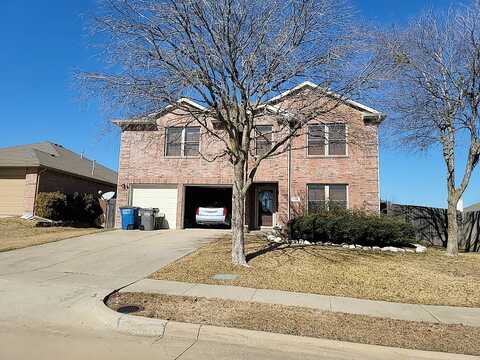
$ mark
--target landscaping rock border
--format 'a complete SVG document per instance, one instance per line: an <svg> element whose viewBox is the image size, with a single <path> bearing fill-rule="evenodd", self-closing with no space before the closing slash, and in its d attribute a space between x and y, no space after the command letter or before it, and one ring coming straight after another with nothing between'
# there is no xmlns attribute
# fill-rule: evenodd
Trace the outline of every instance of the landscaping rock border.
<svg viewBox="0 0 480 360"><path fill-rule="evenodd" d="M281 237L276 234L267 234L266 239L271 242L280 243L284 243L292 245L305 246L314 246L335 247L344 249L369 251L380 252L407 253L425 253L427 249L426 247L420 244L412 243L410 247L400 247L388 246L384 247L374 246L364 246L357 244L348 244L344 243L338 244L330 242L312 242L303 239L287 240Z"/></svg>
<svg viewBox="0 0 480 360"><path fill-rule="evenodd" d="M389 246L385 247L371 246L364 246L356 244L347 244L345 243L337 244L329 242L311 242L307 240L300 239L296 240L293 240L289 242L292 245L300 245L304 246L306 245L315 246L334 247L353 250L373 251L380 252L409 253L423 253L428 249L424 246L419 244L412 244L411 243L412 247L397 247Z"/></svg>
<svg viewBox="0 0 480 360"><path fill-rule="evenodd" d="M267 233L265 236L267 241L278 243L283 243L292 245L309 246L321 246L334 247L353 250L392 252L395 253L425 253L427 249L426 247L420 244L414 243L410 243L411 247L399 247L389 246L385 247L373 246L364 246L356 244L348 244L344 243L338 244L330 242L311 242L307 240L301 239L297 239L289 240L281 236L277 230L275 233Z"/></svg>

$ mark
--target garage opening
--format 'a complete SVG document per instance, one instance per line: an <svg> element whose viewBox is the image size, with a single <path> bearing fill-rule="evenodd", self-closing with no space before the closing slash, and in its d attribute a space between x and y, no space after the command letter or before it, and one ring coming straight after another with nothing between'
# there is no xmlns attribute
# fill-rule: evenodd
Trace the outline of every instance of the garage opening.
<svg viewBox="0 0 480 360"><path fill-rule="evenodd" d="M232 187L223 186L186 186L185 191L184 216L184 228L198 228L202 227L215 228L230 228L232 209ZM207 208L198 214L200 208Z"/></svg>

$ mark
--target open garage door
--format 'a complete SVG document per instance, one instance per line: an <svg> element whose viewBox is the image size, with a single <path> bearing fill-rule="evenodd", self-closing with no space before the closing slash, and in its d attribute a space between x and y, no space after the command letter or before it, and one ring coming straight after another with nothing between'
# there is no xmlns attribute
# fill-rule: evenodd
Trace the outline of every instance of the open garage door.
<svg viewBox="0 0 480 360"><path fill-rule="evenodd" d="M226 207L229 217L232 212L232 186L186 186L185 191L184 216L184 228L200 227L204 227L204 225L198 225L195 220L197 207ZM225 228L230 226L220 225L207 225L211 227Z"/></svg>
<svg viewBox="0 0 480 360"><path fill-rule="evenodd" d="M133 185L131 205L143 208L158 208L160 213L165 214L165 220L162 228L176 229L176 220L178 192L176 185Z"/></svg>

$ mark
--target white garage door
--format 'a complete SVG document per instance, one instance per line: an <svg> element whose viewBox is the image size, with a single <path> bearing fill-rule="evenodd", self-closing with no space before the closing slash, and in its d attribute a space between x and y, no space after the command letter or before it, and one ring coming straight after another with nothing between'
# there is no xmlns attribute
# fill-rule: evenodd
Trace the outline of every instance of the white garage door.
<svg viewBox="0 0 480 360"><path fill-rule="evenodd" d="M0 215L22 215L24 211L24 202L25 180L25 169L0 169Z"/></svg>
<svg viewBox="0 0 480 360"><path fill-rule="evenodd" d="M165 217L164 228L176 229L177 196L177 185L148 186L146 185L134 185L132 193L132 206L136 206L146 208L158 208L160 213L164 213Z"/></svg>

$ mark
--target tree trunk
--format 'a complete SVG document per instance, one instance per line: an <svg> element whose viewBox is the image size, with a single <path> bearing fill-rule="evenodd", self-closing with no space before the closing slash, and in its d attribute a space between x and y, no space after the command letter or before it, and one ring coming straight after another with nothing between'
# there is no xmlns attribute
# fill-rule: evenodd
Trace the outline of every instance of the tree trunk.
<svg viewBox="0 0 480 360"><path fill-rule="evenodd" d="M453 194L451 189L449 189L448 199L447 220L448 233L447 248L447 256L458 256L458 231L457 212L457 208L458 198Z"/></svg>
<svg viewBox="0 0 480 360"><path fill-rule="evenodd" d="M244 248L244 230L245 208L245 196L243 190L245 179L245 161L242 160L234 165L233 197L232 202L232 261L234 265L248 266L246 260Z"/></svg>

